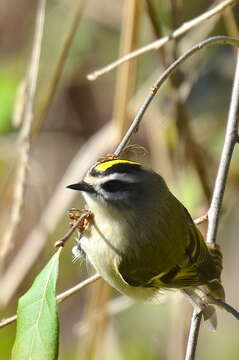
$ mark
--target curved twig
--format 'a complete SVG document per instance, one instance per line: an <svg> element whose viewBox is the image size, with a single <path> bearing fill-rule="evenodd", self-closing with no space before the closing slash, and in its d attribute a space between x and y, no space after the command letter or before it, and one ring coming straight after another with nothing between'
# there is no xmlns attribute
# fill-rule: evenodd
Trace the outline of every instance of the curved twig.
<svg viewBox="0 0 239 360"><path fill-rule="evenodd" d="M207 296L207 297L210 302L211 303L223 308L223 309L231 314L235 319L239 320L239 312L237 310L227 303L220 299L216 299L212 297Z"/></svg>
<svg viewBox="0 0 239 360"><path fill-rule="evenodd" d="M210 46L222 44L220 45L229 45L239 47L239 40L237 39L225 36L217 36L205 40L196 45L189 50L183 55L181 56L167 68L167 69L159 78L152 87L142 106L141 106L132 123L121 142L116 149L114 153L117 157L121 154L130 139L132 135L138 128L144 114L151 102L155 96L159 89L165 81L177 68L181 64L190 57L190 56L199 51Z"/></svg>
<svg viewBox="0 0 239 360"><path fill-rule="evenodd" d="M183 24L168 36L161 38L147 45L132 52L99 70L97 70L87 76L88 80L95 80L100 76L112 70L122 64L133 59L138 56L150 51L156 51L164 45L169 41L177 38L181 36L196 26L200 24L204 21L221 12L229 6L233 5L235 2L235 0L227 0L215 6L215 8L211 9L197 17Z"/></svg>

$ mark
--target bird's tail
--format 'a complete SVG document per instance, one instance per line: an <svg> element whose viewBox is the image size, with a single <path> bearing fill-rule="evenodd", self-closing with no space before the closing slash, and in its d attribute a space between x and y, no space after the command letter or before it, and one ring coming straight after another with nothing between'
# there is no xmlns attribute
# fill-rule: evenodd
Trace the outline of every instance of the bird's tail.
<svg viewBox="0 0 239 360"><path fill-rule="evenodd" d="M217 327L217 319L215 307L206 303L205 302L200 292L198 294L198 289L184 289L183 291L185 295L186 295L193 306L193 307L198 313L202 312L203 320L204 318L205 323L209 330L215 331Z"/></svg>
<svg viewBox="0 0 239 360"><path fill-rule="evenodd" d="M223 267L222 262L222 254L219 245L215 244L213 245L209 245L207 244L208 249L212 257L217 269L218 273L218 278L206 284L204 287L208 295L213 297L216 299L220 299L224 301L225 299L225 292L220 280Z"/></svg>
<svg viewBox="0 0 239 360"><path fill-rule="evenodd" d="M213 245L207 245L208 249L212 257L216 267L218 275L218 278L214 279L203 285L195 289L191 290L190 296L196 306L202 311L203 317L205 321L208 328L212 330L216 330L217 324L217 319L215 306L213 306L213 299L219 299L225 301L225 292L220 279L223 266L222 265L222 254L220 248L217 244Z"/></svg>

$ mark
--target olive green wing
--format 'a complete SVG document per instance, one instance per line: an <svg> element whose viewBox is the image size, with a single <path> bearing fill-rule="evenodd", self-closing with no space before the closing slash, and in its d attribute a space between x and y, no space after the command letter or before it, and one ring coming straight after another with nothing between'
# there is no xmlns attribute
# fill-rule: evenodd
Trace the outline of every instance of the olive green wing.
<svg viewBox="0 0 239 360"><path fill-rule="evenodd" d="M154 287L158 288L162 287L171 288L177 288L194 287L208 283L216 279L220 279L220 272L214 261L200 232L196 227L186 209L184 208L188 223L187 224L187 240L185 243L184 253L181 257L181 261L174 263L169 261L169 266L160 266L160 260L162 263L162 258L160 248L155 247L150 260L150 252L145 249L145 253L141 255L145 258L140 261L130 259L130 261L124 260L119 263L117 270L126 283L132 286ZM171 248L172 255L167 258L172 259L176 258L177 249ZM168 235L167 231L165 231L165 237ZM161 237L162 235L162 231L163 227L161 227Z"/></svg>

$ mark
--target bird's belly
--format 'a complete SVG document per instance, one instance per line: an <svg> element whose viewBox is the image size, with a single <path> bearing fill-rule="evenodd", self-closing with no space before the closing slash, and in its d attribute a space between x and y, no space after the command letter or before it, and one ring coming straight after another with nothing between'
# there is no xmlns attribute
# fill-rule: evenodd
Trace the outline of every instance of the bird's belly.
<svg viewBox="0 0 239 360"><path fill-rule="evenodd" d="M121 256L118 249L111 242L109 238L106 239L102 233L100 232L92 225L90 231L90 232L85 233L81 240L81 246L88 258L90 262L105 281L107 281L109 284L120 292L131 297L148 301L154 301L156 289L152 288L146 288L138 286L137 287L129 285L122 277L117 270L117 265L118 261ZM117 231L115 228L114 235L112 232L112 237L117 235Z"/></svg>

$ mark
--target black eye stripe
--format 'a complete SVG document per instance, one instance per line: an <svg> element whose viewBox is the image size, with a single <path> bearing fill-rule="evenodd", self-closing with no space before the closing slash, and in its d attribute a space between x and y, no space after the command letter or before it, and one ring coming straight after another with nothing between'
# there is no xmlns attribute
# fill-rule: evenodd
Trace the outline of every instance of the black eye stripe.
<svg viewBox="0 0 239 360"><path fill-rule="evenodd" d="M119 180L109 180L101 185L102 189L103 189L108 192L126 191L129 191L133 189L135 184Z"/></svg>

